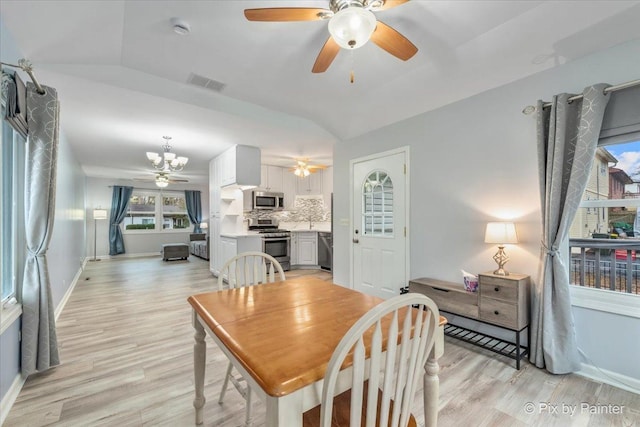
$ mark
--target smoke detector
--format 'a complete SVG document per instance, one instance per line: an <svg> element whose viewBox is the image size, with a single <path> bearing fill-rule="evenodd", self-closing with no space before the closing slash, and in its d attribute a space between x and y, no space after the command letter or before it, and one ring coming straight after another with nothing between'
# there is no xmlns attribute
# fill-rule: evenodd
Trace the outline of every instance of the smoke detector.
<svg viewBox="0 0 640 427"><path fill-rule="evenodd" d="M170 22L173 28L173 31L177 34L182 35L186 35L190 33L190 27L189 23L182 19L178 18L171 18Z"/></svg>

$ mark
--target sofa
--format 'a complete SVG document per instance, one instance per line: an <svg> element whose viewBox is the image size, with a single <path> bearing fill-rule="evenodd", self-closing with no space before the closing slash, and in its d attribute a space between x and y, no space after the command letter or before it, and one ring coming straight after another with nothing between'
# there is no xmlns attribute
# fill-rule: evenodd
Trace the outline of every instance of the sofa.
<svg viewBox="0 0 640 427"><path fill-rule="evenodd" d="M190 252L191 254L206 260L209 260L209 236L204 233L190 233Z"/></svg>

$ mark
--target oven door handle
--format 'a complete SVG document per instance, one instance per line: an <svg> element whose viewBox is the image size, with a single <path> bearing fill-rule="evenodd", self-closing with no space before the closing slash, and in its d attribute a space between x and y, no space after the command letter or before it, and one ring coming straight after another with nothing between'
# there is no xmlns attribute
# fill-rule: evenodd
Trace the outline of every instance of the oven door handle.
<svg viewBox="0 0 640 427"><path fill-rule="evenodd" d="M263 237L263 241L276 241L287 240L287 241L291 240L291 237Z"/></svg>

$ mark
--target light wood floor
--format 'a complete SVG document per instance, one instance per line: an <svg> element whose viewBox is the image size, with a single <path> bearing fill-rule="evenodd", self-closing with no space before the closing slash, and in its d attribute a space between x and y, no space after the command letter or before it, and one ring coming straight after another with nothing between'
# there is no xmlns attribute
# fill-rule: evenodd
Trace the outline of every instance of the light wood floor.
<svg viewBox="0 0 640 427"><path fill-rule="evenodd" d="M5 426L194 426L192 363L193 331L190 322L190 307L186 301L188 295L214 290L214 280L208 269L207 262L191 256L188 261L163 262L159 257L136 258L88 263L57 324L62 366L29 378L5 421ZM640 396L573 375L553 376L526 363L520 371L514 370L512 361L447 337L444 355L442 359L439 426L640 426ZM222 406L216 403L227 359L208 338L206 385L205 426L241 426L244 419L244 401L234 389L230 389ZM620 415L588 414L581 410L581 403L624 406ZM263 425L264 405L258 400L253 407L255 426ZM299 274L312 274L331 281L331 274L321 271L299 270L286 273L289 278ZM413 409L419 423L423 424L421 394L419 390ZM540 410L543 403L557 406L557 415L552 409ZM561 412L577 407L573 418ZM533 414L527 413L528 401L534 405Z"/></svg>

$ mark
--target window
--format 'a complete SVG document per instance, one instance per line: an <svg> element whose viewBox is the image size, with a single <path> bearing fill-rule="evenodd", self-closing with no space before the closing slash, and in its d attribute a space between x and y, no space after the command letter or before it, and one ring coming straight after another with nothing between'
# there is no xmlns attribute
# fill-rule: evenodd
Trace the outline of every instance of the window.
<svg viewBox="0 0 640 427"><path fill-rule="evenodd" d="M183 194L179 196L163 196L162 201L163 229L185 229L190 227L190 223L187 212L185 196Z"/></svg>
<svg viewBox="0 0 640 427"><path fill-rule="evenodd" d="M180 192L162 192L149 190L134 192L131 196L126 217L123 222L123 226L126 232L144 231L179 231L189 229L191 225L188 217L184 193Z"/></svg>
<svg viewBox="0 0 640 427"><path fill-rule="evenodd" d="M570 230L570 283L580 286L624 293L640 294L640 141L598 147L584 194L579 208ZM606 174L602 175L602 170L607 170Z"/></svg>
<svg viewBox="0 0 640 427"><path fill-rule="evenodd" d="M363 220L362 229L364 234L370 236L382 236L393 237L393 184L391 178L383 171L378 170L372 172L365 181L362 192L363 196Z"/></svg>
<svg viewBox="0 0 640 427"><path fill-rule="evenodd" d="M3 303L15 295L17 283L21 283L26 252L25 247L24 210L24 168L26 145L26 140L5 121L2 121L2 148L0 152L0 164L2 168L0 175L0 279L2 285L2 291L1 298Z"/></svg>

